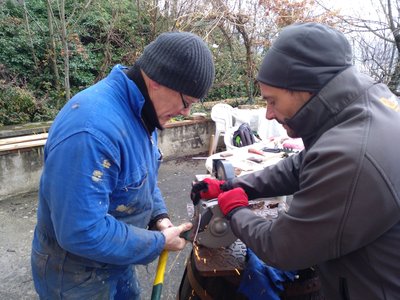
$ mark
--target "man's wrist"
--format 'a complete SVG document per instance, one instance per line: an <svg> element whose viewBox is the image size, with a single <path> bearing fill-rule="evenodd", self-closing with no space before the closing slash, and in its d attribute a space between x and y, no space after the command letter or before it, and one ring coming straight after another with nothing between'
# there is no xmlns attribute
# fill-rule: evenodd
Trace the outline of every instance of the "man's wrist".
<svg viewBox="0 0 400 300"><path fill-rule="evenodd" d="M157 226L161 223L166 219L170 220L168 219L170 218L164 217L159 219L156 221L156 226Z"/></svg>
<svg viewBox="0 0 400 300"><path fill-rule="evenodd" d="M157 225L162 222L163 219L169 219L169 215L166 213L162 213L164 214L160 214L155 217L149 222L148 227L151 230L157 230Z"/></svg>

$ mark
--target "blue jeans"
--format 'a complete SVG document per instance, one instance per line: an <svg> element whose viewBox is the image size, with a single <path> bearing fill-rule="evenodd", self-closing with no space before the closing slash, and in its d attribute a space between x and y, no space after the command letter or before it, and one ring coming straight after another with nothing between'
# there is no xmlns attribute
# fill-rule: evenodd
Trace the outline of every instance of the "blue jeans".
<svg viewBox="0 0 400 300"><path fill-rule="evenodd" d="M140 288L136 276L135 268L131 265L123 266L117 266L93 261L71 254L60 248L56 242L43 238L40 243L42 247L40 252L32 246L31 262L33 279L35 288L41 300L72 299L95 300L136 300L140 299Z"/></svg>

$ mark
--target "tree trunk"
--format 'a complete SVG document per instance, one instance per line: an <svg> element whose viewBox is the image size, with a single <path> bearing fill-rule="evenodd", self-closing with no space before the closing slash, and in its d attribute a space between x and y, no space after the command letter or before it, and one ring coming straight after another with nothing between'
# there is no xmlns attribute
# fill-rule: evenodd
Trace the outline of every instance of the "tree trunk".
<svg viewBox="0 0 400 300"><path fill-rule="evenodd" d="M50 63L53 74L52 81L55 88L58 92L60 89L60 78L57 63L56 46L54 30L53 24L54 20L51 5L51 0L47 0L47 12L48 16L49 36L49 45Z"/></svg>
<svg viewBox="0 0 400 300"><path fill-rule="evenodd" d="M216 1L217 5L218 3L219 9L224 9L225 17L226 19L233 24L242 37L246 51L246 65L245 69L246 75L246 91L248 98L251 104L253 101L253 96L254 74L253 67L254 65L252 53L252 40L249 35L246 28L246 24L248 21L248 15L243 15L239 13L235 13L230 11L227 5L220 0ZM239 1L240 6L242 1Z"/></svg>
<svg viewBox="0 0 400 300"><path fill-rule="evenodd" d="M112 37L114 33L114 24L118 22L119 16L119 14L118 9L114 9L114 1L112 4L112 17L109 24L108 29L107 35L103 50L104 58L97 77L96 80L97 81L101 80L105 75L112 60L112 49L111 45L112 41Z"/></svg>
<svg viewBox="0 0 400 300"><path fill-rule="evenodd" d="M152 25L151 36L150 41L154 40L156 36L157 32L157 28L158 12L158 0L153 0L153 5L151 15L152 22L151 27Z"/></svg>
<svg viewBox="0 0 400 300"><path fill-rule="evenodd" d="M390 77L390 82L389 80L388 86L391 91L397 95L400 95L400 90L399 92L400 86L400 62L399 57L397 57L394 69Z"/></svg>
<svg viewBox="0 0 400 300"><path fill-rule="evenodd" d="M137 22L139 31L140 33L143 29L142 22L141 7L140 0L136 0L137 17Z"/></svg>
<svg viewBox="0 0 400 300"><path fill-rule="evenodd" d="M249 99L251 104L253 101L253 86L254 78L252 53L251 46L252 48L252 43L245 29L244 23L238 22L236 22L236 27L238 31L242 36L246 51L246 72L247 78L246 87L248 98Z"/></svg>
<svg viewBox="0 0 400 300"><path fill-rule="evenodd" d="M63 47L64 57L64 84L66 101L70 100L70 91L69 70L69 53L68 42L67 31L66 27L67 27L65 16L65 0L61 0L60 5L60 18L61 34L61 38Z"/></svg>
<svg viewBox="0 0 400 300"><path fill-rule="evenodd" d="M25 24L29 38L31 50L32 52L32 57L34 64L35 72L37 73L39 69L39 65L38 60L36 56L33 42L32 33L30 29L29 21L28 16L26 4L25 0L23 0L24 16Z"/></svg>

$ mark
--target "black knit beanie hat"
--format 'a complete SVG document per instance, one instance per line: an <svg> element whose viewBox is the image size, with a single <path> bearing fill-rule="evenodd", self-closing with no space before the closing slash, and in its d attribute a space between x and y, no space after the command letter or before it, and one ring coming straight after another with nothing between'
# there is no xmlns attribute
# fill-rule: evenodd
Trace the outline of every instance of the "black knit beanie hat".
<svg viewBox="0 0 400 300"><path fill-rule="evenodd" d="M296 91L308 91L314 93L318 91L331 79L338 73L352 65L352 51L350 45L344 34L328 26L317 23L299 23L285 27L281 32L264 58L257 77L259 82L276 87Z"/></svg>
<svg viewBox="0 0 400 300"><path fill-rule="evenodd" d="M146 74L150 78L158 83L176 91L192 97L201 99L206 96L214 80L215 72L213 60L211 52L204 41L198 36L192 33L186 32L169 32L159 35L155 40L145 47L143 54L140 56L137 62L140 67Z"/></svg>

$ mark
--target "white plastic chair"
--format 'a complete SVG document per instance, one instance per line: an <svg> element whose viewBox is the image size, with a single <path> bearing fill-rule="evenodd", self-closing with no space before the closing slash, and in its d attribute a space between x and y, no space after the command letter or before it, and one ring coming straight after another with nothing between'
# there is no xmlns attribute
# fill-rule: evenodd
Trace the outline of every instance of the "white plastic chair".
<svg viewBox="0 0 400 300"><path fill-rule="evenodd" d="M242 110L238 108L232 108L231 112L232 118L231 116L232 124L229 128L226 128L224 136L224 143L226 147L226 150L232 150L240 148L233 145L233 136L235 132L239 128L241 124L246 123L250 125L250 127L253 122L251 122L252 118L251 112L248 110Z"/></svg>
<svg viewBox="0 0 400 300"><path fill-rule="evenodd" d="M234 108L232 111L233 118L234 122L233 126L238 127L242 124L245 123L249 124L251 128L252 126L253 127L252 124L255 123L251 120L255 118L252 115L252 114L251 110L247 109L244 109ZM258 116L257 115L255 119L256 121L258 120ZM255 129L257 128L252 128L252 130L257 130Z"/></svg>
<svg viewBox="0 0 400 300"><path fill-rule="evenodd" d="M218 103L213 106L211 110L211 118L215 123L215 131L214 138L212 142L211 150L211 154L215 154L216 150L220 136L223 135L225 144L226 144L226 140L225 136L227 132L229 132L233 125L233 119L232 114L233 108L231 105L223 103Z"/></svg>

